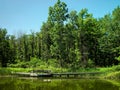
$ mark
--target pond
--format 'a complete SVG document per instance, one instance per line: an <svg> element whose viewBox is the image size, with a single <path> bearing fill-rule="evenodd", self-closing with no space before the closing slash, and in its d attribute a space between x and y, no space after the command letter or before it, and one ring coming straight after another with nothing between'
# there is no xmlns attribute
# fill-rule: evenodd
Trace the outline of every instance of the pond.
<svg viewBox="0 0 120 90"><path fill-rule="evenodd" d="M26 78L10 77L0 77L0 90L120 90L120 85L119 81L104 80L96 79L54 79L32 78Z"/></svg>

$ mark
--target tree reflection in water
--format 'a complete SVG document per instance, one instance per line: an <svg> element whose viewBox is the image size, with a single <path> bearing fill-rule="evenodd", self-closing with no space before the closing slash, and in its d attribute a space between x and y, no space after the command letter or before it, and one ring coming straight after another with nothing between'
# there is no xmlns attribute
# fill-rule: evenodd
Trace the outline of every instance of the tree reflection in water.
<svg viewBox="0 0 120 90"><path fill-rule="evenodd" d="M120 83L113 81L104 80L96 79L25 79L13 77L5 77L3 78L4 77L0 78L0 90L120 90Z"/></svg>

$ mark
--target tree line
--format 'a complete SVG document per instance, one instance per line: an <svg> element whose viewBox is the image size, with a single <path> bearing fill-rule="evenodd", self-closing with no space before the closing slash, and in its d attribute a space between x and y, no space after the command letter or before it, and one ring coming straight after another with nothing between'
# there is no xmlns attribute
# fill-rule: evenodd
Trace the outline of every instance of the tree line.
<svg viewBox="0 0 120 90"><path fill-rule="evenodd" d="M105 17L99 18L94 18L92 14L87 12L89 11L86 8L81 10L82 11L78 12L74 10L70 12L68 10L66 3L62 2L59 0L54 4L56 5L49 7L49 14L47 19L48 20L43 23L41 27L40 32L34 33L36 32L31 32L31 34L23 34L18 37L17 37L13 35L9 35L7 34L7 30L3 28L0 28L0 66L5 67L7 67L8 63L13 64L17 62L17 60L23 61L26 62L31 60L31 57L34 57L44 61L47 63L48 61L52 59L56 59L59 64L60 67L70 67L74 68L81 67L102 66L108 66L117 65L119 64L120 56L120 8L119 6L115 8L112 12L112 14L107 14L103 16Z"/></svg>

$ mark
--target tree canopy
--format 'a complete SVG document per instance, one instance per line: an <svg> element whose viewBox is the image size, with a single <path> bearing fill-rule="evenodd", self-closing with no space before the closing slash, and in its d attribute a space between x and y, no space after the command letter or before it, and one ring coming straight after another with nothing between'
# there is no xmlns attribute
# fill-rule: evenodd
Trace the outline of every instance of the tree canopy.
<svg viewBox="0 0 120 90"><path fill-rule="evenodd" d="M67 4L58 0L55 4L54 6L49 7L49 12L47 20L45 21L41 27L40 32L34 33L36 32L31 32L31 34L24 34L17 38L13 35L7 35L7 30L2 28L0 28L0 65L3 67L7 67L8 64L13 64L18 62L19 61L29 62L33 56L34 57L40 59L44 61L48 62L49 60L56 59L59 66L57 67L76 68L82 67L101 66L107 66L118 65L120 60L120 29L120 8L119 6L114 9L112 13L113 14L107 14L103 16L105 17L99 18L94 18L92 14L88 12L89 11L85 8L78 12L74 10L70 12L68 11Z"/></svg>

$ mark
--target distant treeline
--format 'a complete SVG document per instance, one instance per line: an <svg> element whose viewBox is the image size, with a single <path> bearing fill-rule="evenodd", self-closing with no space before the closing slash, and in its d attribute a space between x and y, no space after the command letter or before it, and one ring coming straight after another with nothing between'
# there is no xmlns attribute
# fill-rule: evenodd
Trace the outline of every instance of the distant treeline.
<svg viewBox="0 0 120 90"><path fill-rule="evenodd" d="M107 66L118 65L120 60L120 8L119 6L114 9L112 13L113 14L107 14L103 17L98 19L94 18L92 14L88 13L88 9L83 9L79 12L78 12L74 10L70 12L68 12L68 10L67 5L59 0L55 3L55 5L51 7L49 7L49 14L47 20L43 24L40 30L40 32L34 33L36 32L31 32L31 34L22 34L16 37L17 36L12 35L8 35L6 29L0 28L0 66L5 67L9 64L13 64L17 63L17 59L18 60L26 62L31 60L31 57L39 58L39 60L42 60L48 62L48 60L56 59L60 66L63 67L81 67L102 66Z"/></svg>

